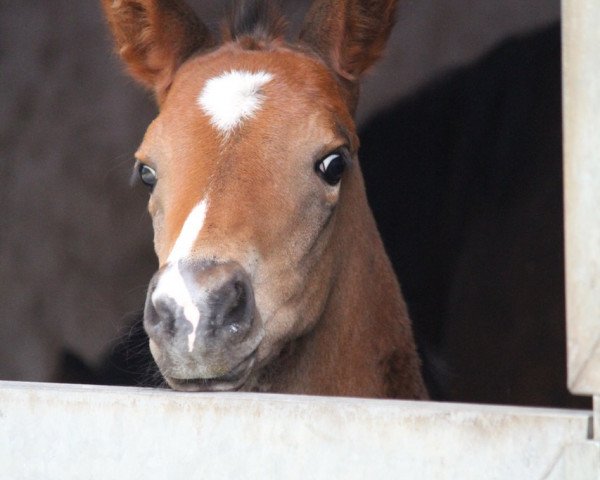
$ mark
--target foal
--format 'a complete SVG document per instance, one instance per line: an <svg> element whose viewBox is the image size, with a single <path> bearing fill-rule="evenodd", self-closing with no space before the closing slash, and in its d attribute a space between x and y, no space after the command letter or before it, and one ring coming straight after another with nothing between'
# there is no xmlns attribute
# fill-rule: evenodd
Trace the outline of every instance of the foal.
<svg viewBox="0 0 600 480"><path fill-rule="evenodd" d="M368 206L357 156L358 141L352 116L357 102L359 76L379 58L394 21L395 0L317 0L309 11L297 44L284 41L285 21L269 2L238 2L218 44L189 7L179 0L102 0L120 54L132 76L153 91L161 111L148 130L136 156L136 168L143 183L151 190L149 204L159 268L150 283L143 317L153 356L168 384L176 390L252 390L291 393L380 397L427 398L404 301Z"/></svg>

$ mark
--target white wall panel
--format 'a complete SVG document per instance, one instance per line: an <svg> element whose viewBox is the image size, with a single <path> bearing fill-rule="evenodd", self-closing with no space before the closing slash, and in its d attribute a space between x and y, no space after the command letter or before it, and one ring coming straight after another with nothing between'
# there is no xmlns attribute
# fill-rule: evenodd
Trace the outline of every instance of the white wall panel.
<svg viewBox="0 0 600 480"><path fill-rule="evenodd" d="M244 479L384 479L389 478L512 479L566 478L563 453L566 446L583 442L589 437L591 412L435 403L234 393L190 394L162 390L0 382L0 479L129 479Z"/></svg>
<svg viewBox="0 0 600 480"><path fill-rule="evenodd" d="M600 3L596 0L564 0L563 5L564 150L565 227L566 259L568 358L568 381L570 390L574 393L591 395L600 393L600 47Z"/></svg>

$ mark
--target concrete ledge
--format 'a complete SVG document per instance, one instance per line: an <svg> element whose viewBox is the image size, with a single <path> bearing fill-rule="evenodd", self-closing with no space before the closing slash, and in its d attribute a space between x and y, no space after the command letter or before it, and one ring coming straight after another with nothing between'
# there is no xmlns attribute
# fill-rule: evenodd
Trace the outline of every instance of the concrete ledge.
<svg viewBox="0 0 600 480"><path fill-rule="evenodd" d="M584 443L570 445L565 450L561 461L553 471L553 478L565 478L569 480L600 480L600 442L596 441L589 441Z"/></svg>
<svg viewBox="0 0 600 480"><path fill-rule="evenodd" d="M600 141L600 79L600 27L600 2L596 0L562 0L562 7L564 156L565 259L566 263L566 288L568 359L568 385L571 392L576 394L591 395L600 393L600 330L597 325L600 314L600 242Z"/></svg>
<svg viewBox="0 0 600 480"><path fill-rule="evenodd" d="M0 479L182 479L187 478L210 479L246 478L269 479L363 479L368 478L539 479L551 476L566 446L587 440L592 412L434 403L234 393L218 394L187 394L164 390L0 382Z"/></svg>

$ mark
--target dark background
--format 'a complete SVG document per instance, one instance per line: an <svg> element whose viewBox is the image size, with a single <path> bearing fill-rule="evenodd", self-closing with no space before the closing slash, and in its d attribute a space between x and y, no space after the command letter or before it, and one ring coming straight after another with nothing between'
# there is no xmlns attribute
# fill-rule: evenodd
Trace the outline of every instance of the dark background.
<svg viewBox="0 0 600 480"><path fill-rule="evenodd" d="M566 393L562 237L559 12L559 0L401 1L398 21L385 60L365 79L358 118L364 138L361 159L373 208L409 303L432 392L437 399L564 406L587 405ZM145 209L145 194L128 186L133 153L155 111L151 98L122 73L96 1L8 1L0 3L0 250L0 379L46 381L68 378L64 354L97 372L118 339L128 337L133 313L142 305L146 284L155 267L150 224ZM216 0L191 2L208 24L216 25L224 3ZM283 2L296 30L307 5L305 1Z"/></svg>

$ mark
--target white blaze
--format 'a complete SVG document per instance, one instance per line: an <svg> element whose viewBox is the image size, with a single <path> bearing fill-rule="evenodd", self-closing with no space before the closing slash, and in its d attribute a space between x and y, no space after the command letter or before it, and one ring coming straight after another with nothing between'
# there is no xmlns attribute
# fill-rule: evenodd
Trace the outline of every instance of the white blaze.
<svg viewBox="0 0 600 480"><path fill-rule="evenodd" d="M168 263L174 262L185 257L190 254L192 248L203 226L206 215L208 201L205 197L193 208L189 214L171 251L167 260Z"/></svg>
<svg viewBox="0 0 600 480"><path fill-rule="evenodd" d="M231 70L208 80L199 95L197 101L202 110L209 116L213 125L224 134L228 134L244 120L252 117L261 107L264 97L261 93L261 88L274 77L269 73L262 71L254 72L238 70Z"/></svg>
<svg viewBox="0 0 600 480"><path fill-rule="evenodd" d="M188 350L192 352L195 340L196 332L200 317L200 313L193 300L179 269L179 260L184 258L190 254L193 246L203 226L209 201L205 198L191 210L169 255L166 267L157 284L151 298L152 302L155 308L160 298L168 297L174 300L183 310L184 317L192 324L192 331L188 336Z"/></svg>

